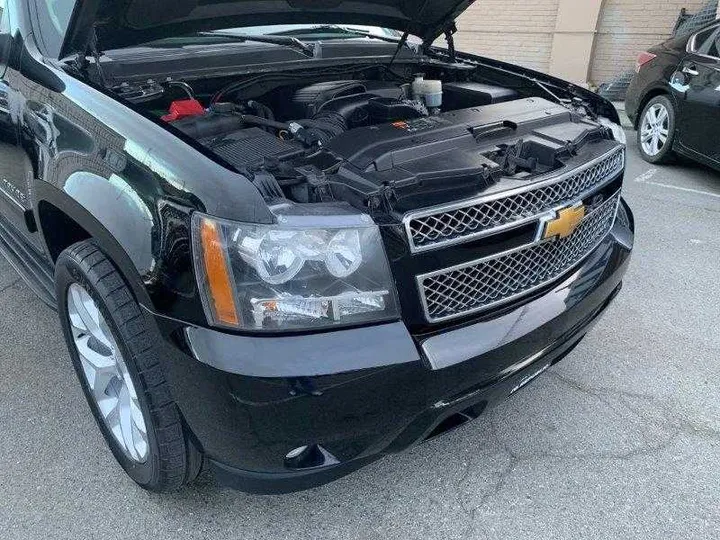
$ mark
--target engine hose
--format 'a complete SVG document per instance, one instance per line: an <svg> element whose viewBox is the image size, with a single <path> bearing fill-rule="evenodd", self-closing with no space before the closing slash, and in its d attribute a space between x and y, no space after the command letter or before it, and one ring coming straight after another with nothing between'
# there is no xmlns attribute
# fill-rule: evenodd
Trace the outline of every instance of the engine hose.
<svg viewBox="0 0 720 540"><path fill-rule="evenodd" d="M266 118L269 120L275 120L273 112L269 107L261 103L254 100L248 100L247 105L258 113L258 116Z"/></svg>
<svg viewBox="0 0 720 540"><path fill-rule="evenodd" d="M180 88L187 93L189 99L195 99L195 93L193 88L187 83L183 81L168 81L167 84L168 87L175 87Z"/></svg>
<svg viewBox="0 0 720 540"><path fill-rule="evenodd" d="M336 125L345 131L351 127L366 124L369 118L368 106L370 99L375 96L369 93L361 93L332 99L323 104L317 113L313 116L313 120L317 120Z"/></svg>
<svg viewBox="0 0 720 540"><path fill-rule="evenodd" d="M242 114L238 117L245 123L260 126L273 128L279 130L290 131L290 127L289 124L284 123L253 115Z"/></svg>

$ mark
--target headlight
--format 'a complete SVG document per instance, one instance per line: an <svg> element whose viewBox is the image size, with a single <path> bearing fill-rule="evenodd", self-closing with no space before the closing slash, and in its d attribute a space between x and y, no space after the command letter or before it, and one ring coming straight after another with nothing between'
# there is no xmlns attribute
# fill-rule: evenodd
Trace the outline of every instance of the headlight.
<svg viewBox="0 0 720 540"><path fill-rule="evenodd" d="M627 139L626 134L622 126L613 122L609 119L605 117L599 117L598 119L600 123L609 128L612 132L614 139L618 142L623 144L627 144Z"/></svg>
<svg viewBox="0 0 720 540"><path fill-rule="evenodd" d="M278 224L262 225L231 222L196 213L193 217L193 243L195 266L204 307L209 322L214 325L247 330L280 330L310 329L338 325L359 324L399 318L397 297L378 229L369 217L341 207L324 205L285 206L278 214Z"/></svg>

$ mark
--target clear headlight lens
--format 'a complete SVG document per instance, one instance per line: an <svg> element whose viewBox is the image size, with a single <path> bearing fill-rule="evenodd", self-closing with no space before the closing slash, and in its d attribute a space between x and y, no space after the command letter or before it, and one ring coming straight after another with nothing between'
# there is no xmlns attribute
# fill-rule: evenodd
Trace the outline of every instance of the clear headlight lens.
<svg viewBox="0 0 720 540"><path fill-rule="evenodd" d="M289 330L353 324L395 319L399 317L396 293L378 229L369 217L343 207L332 207L332 215L327 205L286 206L274 225L243 224L218 219L199 213L193 215L193 242L196 272L207 317L211 324L245 330Z"/></svg>
<svg viewBox="0 0 720 540"><path fill-rule="evenodd" d="M340 278L344 278L349 276L355 272L360 266L362 262L362 247L358 230L344 230L336 233L329 243L324 258L327 268L331 275Z"/></svg>

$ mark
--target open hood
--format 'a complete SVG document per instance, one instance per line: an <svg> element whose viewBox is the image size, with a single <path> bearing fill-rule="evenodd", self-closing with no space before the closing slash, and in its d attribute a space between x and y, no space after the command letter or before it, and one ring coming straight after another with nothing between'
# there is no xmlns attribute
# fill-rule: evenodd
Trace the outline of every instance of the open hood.
<svg viewBox="0 0 720 540"><path fill-rule="evenodd" d="M192 33L226 28L264 25L305 23L352 24L378 26L409 32L430 42L452 26L454 19L475 0L85 0L77 2L60 55L62 57L79 52L84 53L91 38L93 26L96 30L99 47L104 50L130 46L158 39Z"/></svg>

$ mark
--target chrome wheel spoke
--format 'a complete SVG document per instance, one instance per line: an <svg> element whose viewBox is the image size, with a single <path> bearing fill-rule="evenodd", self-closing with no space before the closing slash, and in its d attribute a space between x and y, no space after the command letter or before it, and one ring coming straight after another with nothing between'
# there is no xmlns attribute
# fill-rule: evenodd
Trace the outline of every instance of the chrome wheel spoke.
<svg viewBox="0 0 720 540"><path fill-rule="evenodd" d="M131 415L133 423L141 433L146 434L146 427L144 422L144 418L137 399L132 399L130 403L130 407Z"/></svg>
<svg viewBox="0 0 720 540"><path fill-rule="evenodd" d="M142 413L137 400L132 400L130 404L132 421L132 436L135 449L139 456L146 456L149 448L147 434L147 430Z"/></svg>
<svg viewBox="0 0 720 540"><path fill-rule="evenodd" d="M657 104L653 106L653 110L654 124L657 124L656 125L661 121L661 117L664 109L661 105Z"/></svg>
<svg viewBox="0 0 720 540"><path fill-rule="evenodd" d="M86 335L76 339L76 344L90 388L99 396L104 394L110 382L119 376L116 367L116 362L114 356L106 356L93 349L90 345L90 336Z"/></svg>
<svg viewBox="0 0 720 540"><path fill-rule="evenodd" d="M647 155L652 156L658 155L667 142L669 137L669 113L666 107L658 102L648 109L643 118L640 131L640 142L642 149Z"/></svg>
<svg viewBox="0 0 720 540"><path fill-rule="evenodd" d="M653 106L648 112L650 125L653 125L657 123L657 106Z"/></svg>
<svg viewBox="0 0 720 540"><path fill-rule="evenodd" d="M126 373L125 377L126 379L126 386L128 390L129 398L129 405L134 425L136 426L141 433L145 434L147 430L145 424L144 419L138 398L136 394L136 391L134 386L129 378L129 374Z"/></svg>
<svg viewBox="0 0 720 540"><path fill-rule="evenodd" d="M130 405L130 399L127 386L123 385L118 397L119 403L119 424L122 436L123 442L131 457L137 461L139 458L134 443L132 429L132 415Z"/></svg>
<svg viewBox="0 0 720 540"><path fill-rule="evenodd" d="M69 315L70 322L73 335L76 339L81 336L87 333L88 329L80 316L77 312L70 312Z"/></svg>
<svg viewBox="0 0 720 540"><path fill-rule="evenodd" d="M104 399L98 400L98 405L102 416L111 426L117 424L118 420L118 407L119 401L116 396L106 396Z"/></svg>
<svg viewBox="0 0 720 540"><path fill-rule="evenodd" d="M80 331L84 331L92 336L104 345L109 348L113 346L112 342L108 339L109 333L105 322L97 306L94 301L84 289L78 286L71 286L69 292L73 301L72 308L69 313L73 327Z"/></svg>
<svg viewBox="0 0 720 540"><path fill-rule="evenodd" d="M146 461L149 451L147 428L135 387L130 374L108 326L97 305L87 292L79 284L72 284L68 291L67 306L74 343L79 356L84 376L92 397L107 428L129 458L140 463Z"/></svg>

